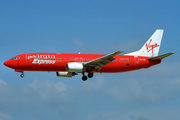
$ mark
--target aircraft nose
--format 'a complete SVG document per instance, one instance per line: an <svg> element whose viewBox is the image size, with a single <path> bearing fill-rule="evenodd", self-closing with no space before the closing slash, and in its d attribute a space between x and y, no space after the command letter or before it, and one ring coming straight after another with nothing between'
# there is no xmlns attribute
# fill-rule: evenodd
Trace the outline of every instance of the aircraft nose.
<svg viewBox="0 0 180 120"><path fill-rule="evenodd" d="M17 61L9 60L8 60L4 62L4 65L11 68L15 68L18 64Z"/></svg>
<svg viewBox="0 0 180 120"><path fill-rule="evenodd" d="M8 60L4 62L4 65L8 67L10 66L10 64L9 60Z"/></svg>

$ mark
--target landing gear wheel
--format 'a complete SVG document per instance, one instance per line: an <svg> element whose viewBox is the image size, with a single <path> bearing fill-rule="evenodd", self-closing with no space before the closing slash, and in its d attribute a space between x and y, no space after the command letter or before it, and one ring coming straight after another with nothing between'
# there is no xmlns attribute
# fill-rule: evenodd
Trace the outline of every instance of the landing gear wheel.
<svg viewBox="0 0 180 120"><path fill-rule="evenodd" d="M94 77L93 76L93 73L89 73L88 76L90 78Z"/></svg>
<svg viewBox="0 0 180 120"><path fill-rule="evenodd" d="M84 81L88 80L87 79L87 76L83 76L82 79Z"/></svg>
<svg viewBox="0 0 180 120"><path fill-rule="evenodd" d="M20 76L21 77L23 78L24 76L23 72Z"/></svg>

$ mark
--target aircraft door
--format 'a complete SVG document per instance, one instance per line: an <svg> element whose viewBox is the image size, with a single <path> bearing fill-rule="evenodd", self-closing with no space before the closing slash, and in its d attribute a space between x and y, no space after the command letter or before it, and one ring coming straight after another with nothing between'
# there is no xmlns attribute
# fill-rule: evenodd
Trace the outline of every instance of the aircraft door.
<svg viewBox="0 0 180 120"><path fill-rule="evenodd" d="M31 54L26 54L26 63L32 63L33 61L34 56Z"/></svg>
<svg viewBox="0 0 180 120"><path fill-rule="evenodd" d="M138 56L134 56L134 62L135 66L138 66L139 64L139 60Z"/></svg>

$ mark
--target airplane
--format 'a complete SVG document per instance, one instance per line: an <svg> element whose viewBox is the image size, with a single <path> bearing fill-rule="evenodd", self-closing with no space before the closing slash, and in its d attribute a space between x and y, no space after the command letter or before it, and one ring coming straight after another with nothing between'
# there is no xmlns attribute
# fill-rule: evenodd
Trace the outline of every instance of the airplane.
<svg viewBox="0 0 180 120"><path fill-rule="evenodd" d="M117 51L113 53L107 55L101 54L80 54L82 53L76 54L54 53L29 53L17 55L13 57L11 59L4 62L4 65L10 68L15 69L16 72L20 72L23 73L19 76L24 77L24 71L41 71L56 72L57 77L71 77L77 75L78 73L82 73L82 80L85 81L89 78L93 77L94 73L110 73L125 72L142 69L143 68L148 68L154 65L161 63L162 59L171 55L175 53L176 52L172 52L161 55L158 56L159 51L162 38L164 30L160 29L157 29L154 33L142 47L140 50L130 53L122 55L117 55L124 52L122 51ZM84 74L87 73L87 76Z"/></svg>

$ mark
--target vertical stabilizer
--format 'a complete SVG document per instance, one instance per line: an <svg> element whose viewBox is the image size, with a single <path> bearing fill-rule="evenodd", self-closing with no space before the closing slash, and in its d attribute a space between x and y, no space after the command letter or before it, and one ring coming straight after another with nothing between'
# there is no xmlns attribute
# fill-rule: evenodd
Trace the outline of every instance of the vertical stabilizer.
<svg viewBox="0 0 180 120"><path fill-rule="evenodd" d="M127 55L131 55L144 56L153 57L158 56L159 51L162 38L163 34L163 31L165 31L161 29L157 29L154 33L143 46L139 51L134 52L126 54Z"/></svg>

